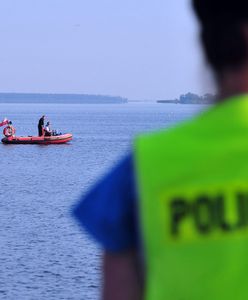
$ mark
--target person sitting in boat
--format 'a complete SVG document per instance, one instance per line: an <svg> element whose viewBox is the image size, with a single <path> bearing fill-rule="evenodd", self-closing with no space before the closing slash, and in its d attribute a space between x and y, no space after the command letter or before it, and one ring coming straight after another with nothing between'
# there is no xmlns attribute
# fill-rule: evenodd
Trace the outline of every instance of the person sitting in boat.
<svg viewBox="0 0 248 300"><path fill-rule="evenodd" d="M51 136L52 135L52 131L50 127L50 122L47 122L44 130L45 134L45 136Z"/></svg>

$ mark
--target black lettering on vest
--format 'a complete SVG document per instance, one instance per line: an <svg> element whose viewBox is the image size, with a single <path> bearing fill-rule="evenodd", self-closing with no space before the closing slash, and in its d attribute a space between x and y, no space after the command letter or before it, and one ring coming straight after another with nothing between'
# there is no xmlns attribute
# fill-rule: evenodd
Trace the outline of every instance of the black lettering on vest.
<svg viewBox="0 0 248 300"><path fill-rule="evenodd" d="M225 204L225 200L223 195L218 195L220 196L216 197L215 204L215 215L216 225L221 229L224 231L231 231L233 226L226 221L226 215Z"/></svg>
<svg viewBox="0 0 248 300"><path fill-rule="evenodd" d="M248 194L242 193L238 193L237 196L237 211L239 218L238 222L237 223L237 227L239 228L246 227L248 224Z"/></svg>
<svg viewBox="0 0 248 300"><path fill-rule="evenodd" d="M226 233L241 229L248 228L248 192L238 192L231 195L220 194L213 197L206 195L202 195L189 200L182 197L174 198L170 203L170 227L171 235L175 237L179 237L181 233L180 229L183 227L185 219L192 220L194 225L194 230L199 234L205 235L210 233L214 230L224 233Z"/></svg>
<svg viewBox="0 0 248 300"><path fill-rule="evenodd" d="M199 232L205 234L209 233L212 229L214 224L214 217L213 202L206 196L199 196L193 206L194 220L197 228Z"/></svg>
<svg viewBox="0 0 248 300"><path fill-rule="evenodd" d="M189 212L190 208L189 204L183 199L181 198L177 198L173 200L172 200L170 204L171 216L171 234L175 236L178 236L179 234L179 226L181 221L186 217Z"/></svg>

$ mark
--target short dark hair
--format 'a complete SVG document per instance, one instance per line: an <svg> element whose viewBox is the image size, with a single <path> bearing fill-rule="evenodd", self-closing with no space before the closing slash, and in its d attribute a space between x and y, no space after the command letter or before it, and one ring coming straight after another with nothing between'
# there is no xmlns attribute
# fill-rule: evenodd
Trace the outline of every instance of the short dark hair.
<svg viewBox="0 0 248 300"><path fill-rule="evenodd" d="M193 6L197 16L201 24L201 38L208 62L218 74L225 69L238 67L244 63L247 58L248 51L242 27L246 21L248 25L248 0L193 0Z"/></svg>

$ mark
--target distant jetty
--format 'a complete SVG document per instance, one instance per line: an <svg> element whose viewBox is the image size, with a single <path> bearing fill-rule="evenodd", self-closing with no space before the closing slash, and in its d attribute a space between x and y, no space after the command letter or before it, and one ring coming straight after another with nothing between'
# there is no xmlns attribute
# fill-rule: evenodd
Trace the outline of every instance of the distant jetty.
<svg viewBox="0 0 248 300"><path fill-rule="evenodd" d="M118 96L92 95L86 94L64 94L28 93L0 93L0 103L47 103L70 104L114 104L127 103L129 99Z"/></svg>
<svg viewBox="0 0 248 300"><path fill-rule="evenodd" d="M180 103L178 99L174 99L176 100L157 100L157 103L161 103L172 104L176 104Z"/></svg>
<svg viewBox="0 0 248 300"><path fill-rule="evenodd" d="M216 96L208 93L202 96L195 94L189 92L189 93L181 95L179 98L180 99L168 100L157 100L157 103L172 104L211 104L213 103Z"/></svg>

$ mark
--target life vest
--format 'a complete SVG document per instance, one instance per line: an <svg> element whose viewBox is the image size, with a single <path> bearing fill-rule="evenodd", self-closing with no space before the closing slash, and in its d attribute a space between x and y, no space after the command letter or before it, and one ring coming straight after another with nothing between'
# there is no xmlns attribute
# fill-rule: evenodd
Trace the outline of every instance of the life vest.
<svg viewBox="0 0 248 300"><path fill-rule="evenodd" d="M147 275L145 300L162 300L166 299L181 300L234 299L239 300L248 298L247 278L248 274L248 95L242 95L228 100L211 108L190 121L185 122L172 129L139 137L135 144L135 157L140 200L141 227L143 231Z"/></svg>
<svg viewBox="0 0 248 300"><path fill-rule="evenodd" d="M16 131L14 127L12 126L8 126L4 128L3 133L6 137L10 137L14 135Z"/></svg>

